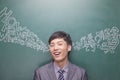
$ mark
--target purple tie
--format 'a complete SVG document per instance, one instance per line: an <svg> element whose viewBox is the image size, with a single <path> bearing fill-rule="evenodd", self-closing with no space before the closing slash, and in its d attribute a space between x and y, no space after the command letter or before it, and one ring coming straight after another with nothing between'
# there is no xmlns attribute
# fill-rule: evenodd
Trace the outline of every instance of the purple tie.
<svg viewBox="0 0 120 80"><path fill-rule="evenodd" d="M58 80L64 80L64 75L63 75L65 71L60 69L58 72L59 73Z"/></svg>

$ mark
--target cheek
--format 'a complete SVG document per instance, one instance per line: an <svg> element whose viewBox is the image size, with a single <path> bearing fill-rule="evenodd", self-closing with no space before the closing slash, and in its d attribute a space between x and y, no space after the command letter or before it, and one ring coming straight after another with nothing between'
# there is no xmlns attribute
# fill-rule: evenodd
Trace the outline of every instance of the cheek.
<svg viewBox="0 0 120 80"><path fill-rule="evenodd" d="M68 51L69 53L68 49L64 49L62 50L63 54L64 55L66 55L64 56L68 55Z"/></svg>
<svg viewBox="0 0 120 80"><path fill-rule="evenodd" d="M69 47L65 47L64 49L63 47L63 51L67 53L71 50Z"/></svg>
<svg viewBox="0 0 120 80"><path fill-rule="evenodd" d="M50 52L54 51L53 50L53 48L49 48Z"/></svg>

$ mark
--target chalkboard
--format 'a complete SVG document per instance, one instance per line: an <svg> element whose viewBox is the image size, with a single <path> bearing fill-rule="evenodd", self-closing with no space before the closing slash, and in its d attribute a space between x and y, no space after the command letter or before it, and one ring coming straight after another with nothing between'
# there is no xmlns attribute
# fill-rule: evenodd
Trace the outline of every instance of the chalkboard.
<svg viewBox="0 0 120 80"><path fill-rule="evenodd" d="M49 52L48 43L49 36L54 32L60 30L68 32L71 35L73 43L73 49L71 53L70 54L70 58L71 62L79 66L84 67L87 71L88 79L91 80L120 80L120 4L120 0L0 0L0 80L31 80L33 79L34 71L36 68L41 66L51 61L52 60L51 56Z"/></svg>

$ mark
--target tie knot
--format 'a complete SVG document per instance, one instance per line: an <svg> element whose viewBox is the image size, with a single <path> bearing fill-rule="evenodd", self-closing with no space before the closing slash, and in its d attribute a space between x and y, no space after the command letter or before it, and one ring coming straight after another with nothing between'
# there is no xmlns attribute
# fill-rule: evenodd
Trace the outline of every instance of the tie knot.
<svg viewBox="0 0 120 80"><path fill-rule="evenodd" d="M59 74L63 74L65 71L61 69L57 72L61 73Z"/></svg>

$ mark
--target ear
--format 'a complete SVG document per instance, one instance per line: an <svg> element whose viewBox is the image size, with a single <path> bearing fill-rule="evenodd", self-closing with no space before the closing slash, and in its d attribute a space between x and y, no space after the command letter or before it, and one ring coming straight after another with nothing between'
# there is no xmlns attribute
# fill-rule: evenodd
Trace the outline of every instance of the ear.
<svg viewBox="0 0 120 80"><path fill-rule="evenodd" d="M68 51L71 51L72 47L71 45L68 45Z"/></svg>

